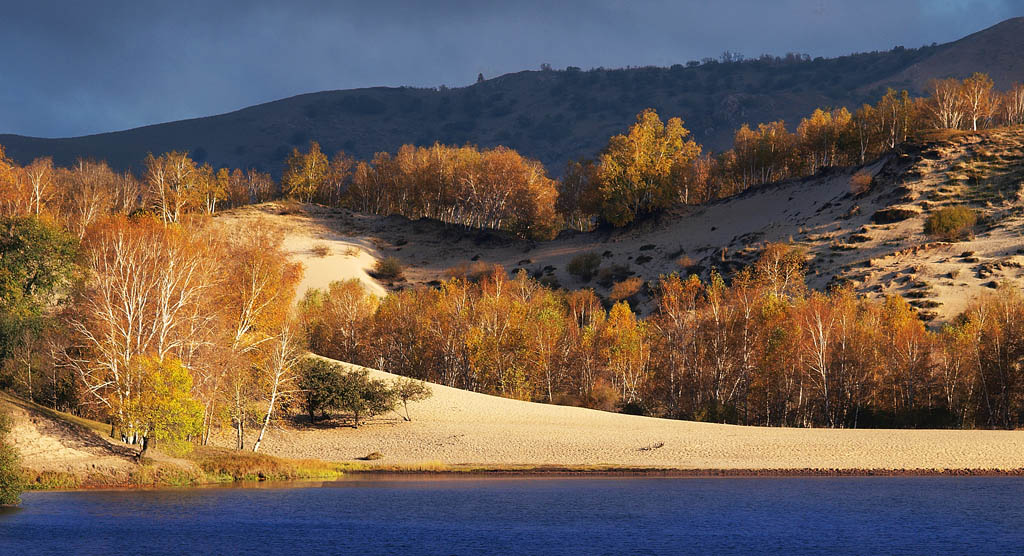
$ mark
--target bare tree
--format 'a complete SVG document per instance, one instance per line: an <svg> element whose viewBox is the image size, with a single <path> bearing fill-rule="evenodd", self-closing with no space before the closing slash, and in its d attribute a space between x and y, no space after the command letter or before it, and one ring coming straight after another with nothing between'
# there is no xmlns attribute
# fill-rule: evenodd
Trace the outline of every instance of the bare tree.
<svg viewBox="0 0 1024 556"><path fill-rule="evenodd" d="M301 354L294 336L289 326L286 325L274 339L262 370L265 380L269 385L270 393L265 414L260 432L253 446L253 452L257 452L264 437L277 405L282 397L291 394L294 390L289 390L296 378L295 370Z"/></svg>

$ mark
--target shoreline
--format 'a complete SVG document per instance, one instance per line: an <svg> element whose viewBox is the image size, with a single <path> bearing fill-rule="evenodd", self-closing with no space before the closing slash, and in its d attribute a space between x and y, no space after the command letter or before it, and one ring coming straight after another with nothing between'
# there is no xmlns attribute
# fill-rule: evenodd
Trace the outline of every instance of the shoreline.
<svg viewBox="0 0 1024 556"><path fill-rule="evenodd" d="M298 477L291 479L241 479L230 481L212 481L187 484L161 483L140 484L130 483L87 483L72 487L59 486L30 489L25 492L71 492L167 490L221 488L298 488L357 480L418 480L535 479L652 478L671 479L834 478L876 477L881 478L914 477L1024 477L1024 468L1004 469L820 469L811 468L749 469L624 468L610 467L604 468L560 466L547 467L515 466L469 466L462 468L455 466L444 469L428 469L396 466L357 469L346 471L331 477Z"/></svg>
<svg viewBox="0 0 1024 556"><path fill-rule="evenodd" d="M1009 477L1024 477L1024 468L1006 469L823 469L808 468L777 469L651 468L621 468L587 469L568 467L519 468L513 467L488 467L462 470L456 467L448 470L431 470L392 468L367 469L347 472L344 477L363 475L370 476L385 476L474 477L635 477L692 478L719 478L854 477L967 477L971 476L984 477L1004 476Z"/></svg>

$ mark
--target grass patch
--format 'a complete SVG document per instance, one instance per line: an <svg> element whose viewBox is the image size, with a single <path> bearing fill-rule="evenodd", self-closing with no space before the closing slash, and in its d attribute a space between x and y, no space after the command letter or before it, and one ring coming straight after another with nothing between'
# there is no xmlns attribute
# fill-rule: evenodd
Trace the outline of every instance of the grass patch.
<svg viewBox="0 0 1024 556"><path fill-rule="evenodd" d="M940 209L930 214L925 223L924 228L925 233L939 238L954 241L962 238L969 234L978 221L977 211L965 206L954 206Z"/></svg>
<svg viewBox="0 0 1024 556"><path fill-rule="evenodd" d="M345 473L346 466L342 464L310 459L299 460L282 458L256 453L208 447L197 447L189 457L207 475L207 479L217 482L281 480L337 478Z"/></svg>
<svg viewBox="0 0 1024 556"><path fill-rule="evenodd" d="M131 475L131 485L140 487L155 486L187 487L208 482L208 477L202 471L158 463L140 465Z"/></svg>
<svg viewBox="0 0 1024 556"><path fill-rule="evenodd" d="M35 474L29 473L25 473L25 480L23 484L25 490L67 490L79 488L81 484L79 477L69 473L47 471Z"/></svg>

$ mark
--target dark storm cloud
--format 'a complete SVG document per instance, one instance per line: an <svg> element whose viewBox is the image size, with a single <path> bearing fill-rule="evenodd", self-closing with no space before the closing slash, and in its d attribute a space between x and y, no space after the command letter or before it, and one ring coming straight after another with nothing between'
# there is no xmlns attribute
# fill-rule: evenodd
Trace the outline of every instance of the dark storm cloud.
<svg viewBox="0 0 1024 556"><path fill-rule="evenodd" d="M290 1L185 1L169 2L12 2L0 8L0 131L42 136L80 135L218 113L303 92L382 85L468 85L480 71L489 77L551 63L554 67L581 66L671 65L732 50L750 56L804 52L817 56L946 42L1024 13L1019 3L1009 0L789 0L681 1L635 0L486 2L482 1Z"/></svg>

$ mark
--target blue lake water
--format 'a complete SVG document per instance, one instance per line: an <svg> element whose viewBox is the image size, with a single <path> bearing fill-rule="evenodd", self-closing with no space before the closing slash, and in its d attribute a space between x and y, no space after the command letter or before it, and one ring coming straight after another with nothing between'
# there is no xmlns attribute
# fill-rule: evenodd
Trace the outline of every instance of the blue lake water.
<svg viewBox="0 0 1024 556"><path fill-rule="evenodd" d="M258 488L214 488L136 491L27 492L20 509L0 511L0 554L317 554L398 555L443 554L802 554L1024 554L1024 478L1002 477L711 478L405 478L372 477L303 485L265 485Z"/></svg>

